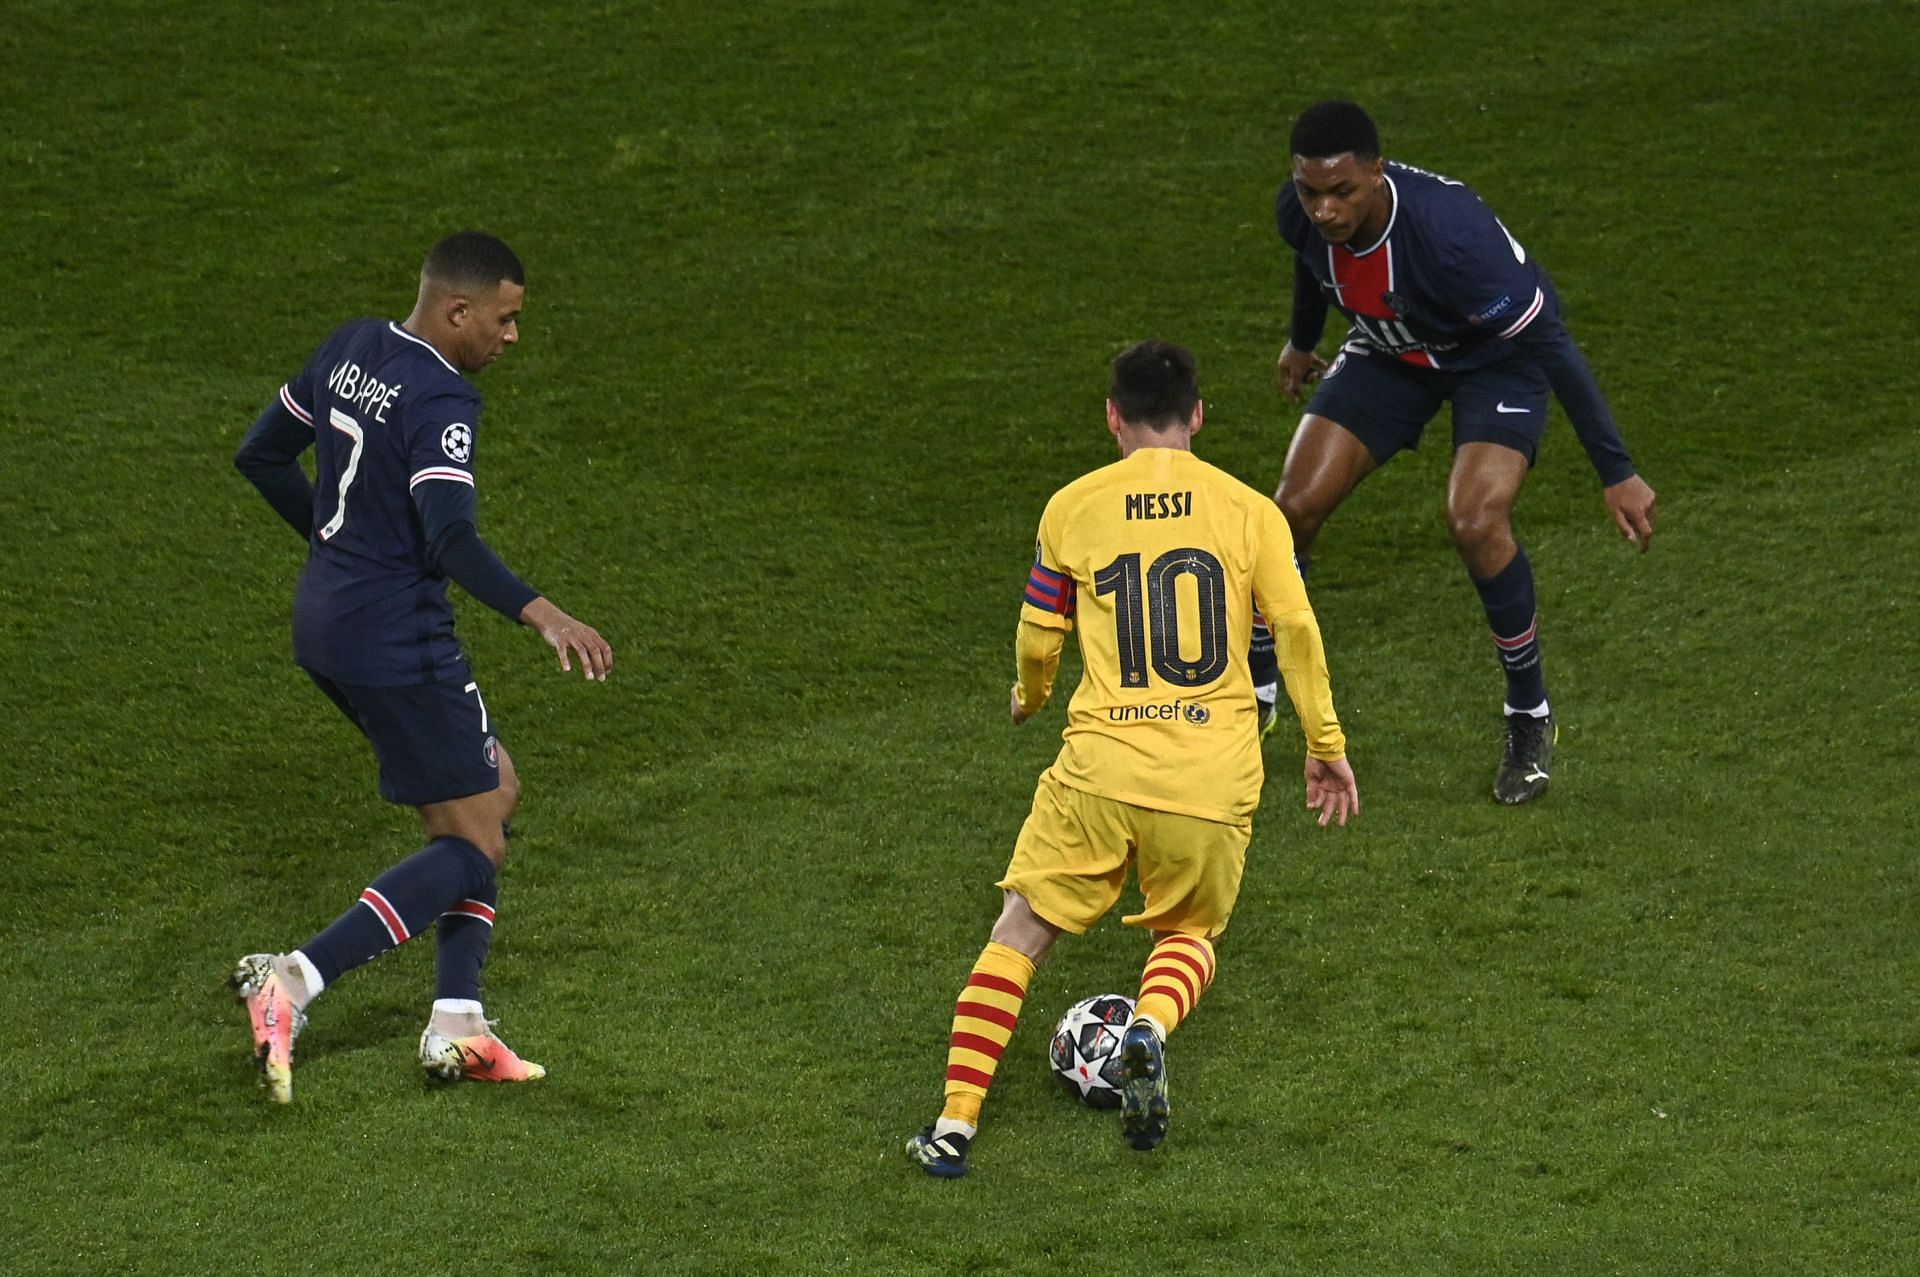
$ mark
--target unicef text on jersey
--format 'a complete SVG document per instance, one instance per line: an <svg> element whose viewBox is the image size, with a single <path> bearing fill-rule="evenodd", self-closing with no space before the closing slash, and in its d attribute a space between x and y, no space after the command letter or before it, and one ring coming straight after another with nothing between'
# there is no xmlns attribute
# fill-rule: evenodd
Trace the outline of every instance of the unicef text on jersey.
<svg viewBox="0 0 1920 1277"><path fill-rule="evenodd" d="M1172 702L1156 704L1116 706L1109 707L1107 714L1109 721L1117 723L1136 721L1177 721L1182 720L1194 725L1204 725L1209 721L1211 714L1209 708L1197 703L1187 703L1177 700Z"/></svg>

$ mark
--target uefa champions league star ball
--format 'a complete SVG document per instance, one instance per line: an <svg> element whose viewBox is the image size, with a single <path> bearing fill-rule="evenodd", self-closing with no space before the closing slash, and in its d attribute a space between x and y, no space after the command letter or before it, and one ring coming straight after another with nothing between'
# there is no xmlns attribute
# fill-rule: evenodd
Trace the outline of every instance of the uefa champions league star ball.
<svg viewBox="0 0 1920 1277"><path fill-rule="evenodd" d="M1119 1108L1121 1075L1120 1052L1121 1038L1135 1015L1134 999L1114 993L1086 998L1069 1008L1057 1025L1048 1048L1051 1068L1065 1090L1092 1108L1109 1109Z"/></svg>

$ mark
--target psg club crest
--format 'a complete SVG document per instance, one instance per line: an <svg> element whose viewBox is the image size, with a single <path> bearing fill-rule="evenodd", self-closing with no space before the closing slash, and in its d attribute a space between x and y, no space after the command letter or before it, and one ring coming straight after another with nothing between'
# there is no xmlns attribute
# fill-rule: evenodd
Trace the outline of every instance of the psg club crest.
<svg viewBox="0 0 1920 1277"><path fill-rule="evenodd" d="M483 752L486 761L490 767L498 769L498 751L497 738L489 735L484 743Z"/></svg>
<svg viewBox="0 0 1920 1277"><path fill-rule="evenodd" d="M472 431L469 425L462 423L455 423L446 427L441 438L441 443L444 453L453 461L464 464L470 460L473 441Z"/></svg>

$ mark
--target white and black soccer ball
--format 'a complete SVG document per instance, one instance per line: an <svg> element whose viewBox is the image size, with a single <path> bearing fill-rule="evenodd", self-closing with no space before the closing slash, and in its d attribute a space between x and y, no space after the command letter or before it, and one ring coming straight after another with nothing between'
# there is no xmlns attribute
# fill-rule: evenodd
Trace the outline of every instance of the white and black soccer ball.
<svg viewBox="0 0 1920 1277"><path fill-rule="evenodd" d="M1104 994L1085 999L1070 1007L1057 1024L1049 1046L1049 1060L1053 1072L1065 1090L1089 1106L1102 1109L1115 1109L1121 1104L1121 1037L1134 1019L1135 1000L1120 994Z"/></svg>

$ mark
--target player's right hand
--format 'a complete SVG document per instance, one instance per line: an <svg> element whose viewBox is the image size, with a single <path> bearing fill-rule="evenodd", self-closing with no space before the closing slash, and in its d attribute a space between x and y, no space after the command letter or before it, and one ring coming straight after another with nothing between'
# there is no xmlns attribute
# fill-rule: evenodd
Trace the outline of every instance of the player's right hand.
<svg viewBox="0 0 1920 1277"><path fill-rule="evenodd" d="M1292 402L1298 402L1304 388L1317 382L1329 366L1328 362L1310 351L1298 351L1289 342L1283 349L1276 362L1275 378L1276 386Z"/></svg>
<svg viewBox="0 0 1920 1277"><path fill-rule="evenodd" d="M1305 767L1307 809L1320 812L1318 823L1324 829L1332 820L1344 828L1350 815L1358 815L1360 808L1356 783L1351 767L1345 758L1329 761L1307 757Z"/></svg>
<svg viewBox="0 0 1920 1277"><path fill-rule="evenodd" d="M583 675L590 680L605 681L613 663L612 648L595 629L575 619L541 596L529 603L521 614L521 620L538 631L543 639L557 652L561 671L571 672L573 655L579 657Z"/></svg>
<svg viewBox="0 0 1920 1277"><path fill-rule="evenodd" d="M1642 477L1635 475L1602 490L1611 517L1624 537L1643 553L1649 548L1654 529L1657 495Z"/></svg>

